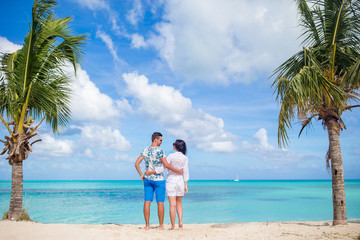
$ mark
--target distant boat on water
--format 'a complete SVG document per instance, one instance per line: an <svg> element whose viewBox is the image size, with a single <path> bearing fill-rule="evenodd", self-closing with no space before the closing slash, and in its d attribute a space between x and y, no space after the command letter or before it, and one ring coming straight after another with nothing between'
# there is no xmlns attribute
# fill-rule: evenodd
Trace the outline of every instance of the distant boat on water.
<svg viewBox="0 0 360 240"><path fill-rule="evenodd" d="M239 181L239 177L237 175L236 178L232 181L238 182Z"/></svg>

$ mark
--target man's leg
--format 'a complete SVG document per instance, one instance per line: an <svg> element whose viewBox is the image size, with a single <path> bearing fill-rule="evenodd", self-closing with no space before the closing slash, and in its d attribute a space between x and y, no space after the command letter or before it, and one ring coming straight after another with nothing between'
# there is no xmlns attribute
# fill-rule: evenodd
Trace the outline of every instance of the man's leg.
<svg viewBox="0 0 360 240"><path fill-rule="evenodd" d="M155 190L156 194L156 200L158 205L158 209L159 225L160 230L163 230L164 210L165 192L165 181L158 181L156 184Z"/></svg>
<svg viewBox="0 0 360 240"><path fill-rule="evenodd" d="M150 228L149 220L150 216L150 206L151 202L153 199L154 189L154 185L153 187L152 182L146 179L144 181L144 216L146 225L145 226L145 230L149 230Z"/></svg>
<svg viewBox="0 0 360 240"><path fill-rule="evenodd" d="M150 207L151 201L145 201L144 204L144 215L146 226L145 225L145 230L149 230L150 228L149 220L150 214Z"/></svg>
<svg viewBox="0 0 360 240"><path fill-rule="evenodd" d="M164 214L164 202L160 202L156 203L158 204L158 212L159 222L159 226L160 230L164 230L163 226Z"/></svg>
<svg viewBox="0 0 360 240"><path fill-rule="evenodd" d="M171 229L174 230L175 230L175 226L176 210L176 197L174 196L168 196L170 208L169 210L170 214L171 225L172 225Z"/></svg>

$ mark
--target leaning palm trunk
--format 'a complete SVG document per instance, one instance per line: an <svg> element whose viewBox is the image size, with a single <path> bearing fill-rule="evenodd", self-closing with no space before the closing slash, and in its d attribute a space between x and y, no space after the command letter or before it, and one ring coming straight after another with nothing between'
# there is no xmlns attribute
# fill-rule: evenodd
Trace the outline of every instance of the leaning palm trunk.
<svg viewBox="0 0 360 240"><path fill-rule="evenodd" d="M334 118L330 120L327 120L325 124L326 124L328 132L329 142L329 150L328 154L331 161L332 185L333 209L333 225L347 224L346 207L345 190L344 177L343 164L339 137L340 135L340 130L337 122Z"/></svg>

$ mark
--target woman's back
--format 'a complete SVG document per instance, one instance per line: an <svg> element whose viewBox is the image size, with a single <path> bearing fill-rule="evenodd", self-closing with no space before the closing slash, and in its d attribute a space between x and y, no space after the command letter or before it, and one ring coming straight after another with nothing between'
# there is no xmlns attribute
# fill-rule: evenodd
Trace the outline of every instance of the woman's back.
<svg viewBox="0 0 360 240"><path fill-rule="evenodd" d="M182 153L177 151L177 152L170 154L167 158L168 163L177 169L183 169L183 175L179 175L176 173L168 169L167 180L169 182L182 180L183 181L188 181L189 177L188 164L188 158Z"/></svg>

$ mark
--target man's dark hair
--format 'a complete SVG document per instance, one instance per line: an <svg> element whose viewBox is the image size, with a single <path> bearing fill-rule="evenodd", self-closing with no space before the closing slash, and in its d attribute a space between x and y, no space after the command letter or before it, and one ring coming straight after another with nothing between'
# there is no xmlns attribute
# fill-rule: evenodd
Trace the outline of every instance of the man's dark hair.
<svg viewBox="0 0 360 240"><path fill-rule="evenodd" d="M154 142L154 140L160 137L162 137L162 134L159 132L154 132L152 135L152 142Z"/></svg>

